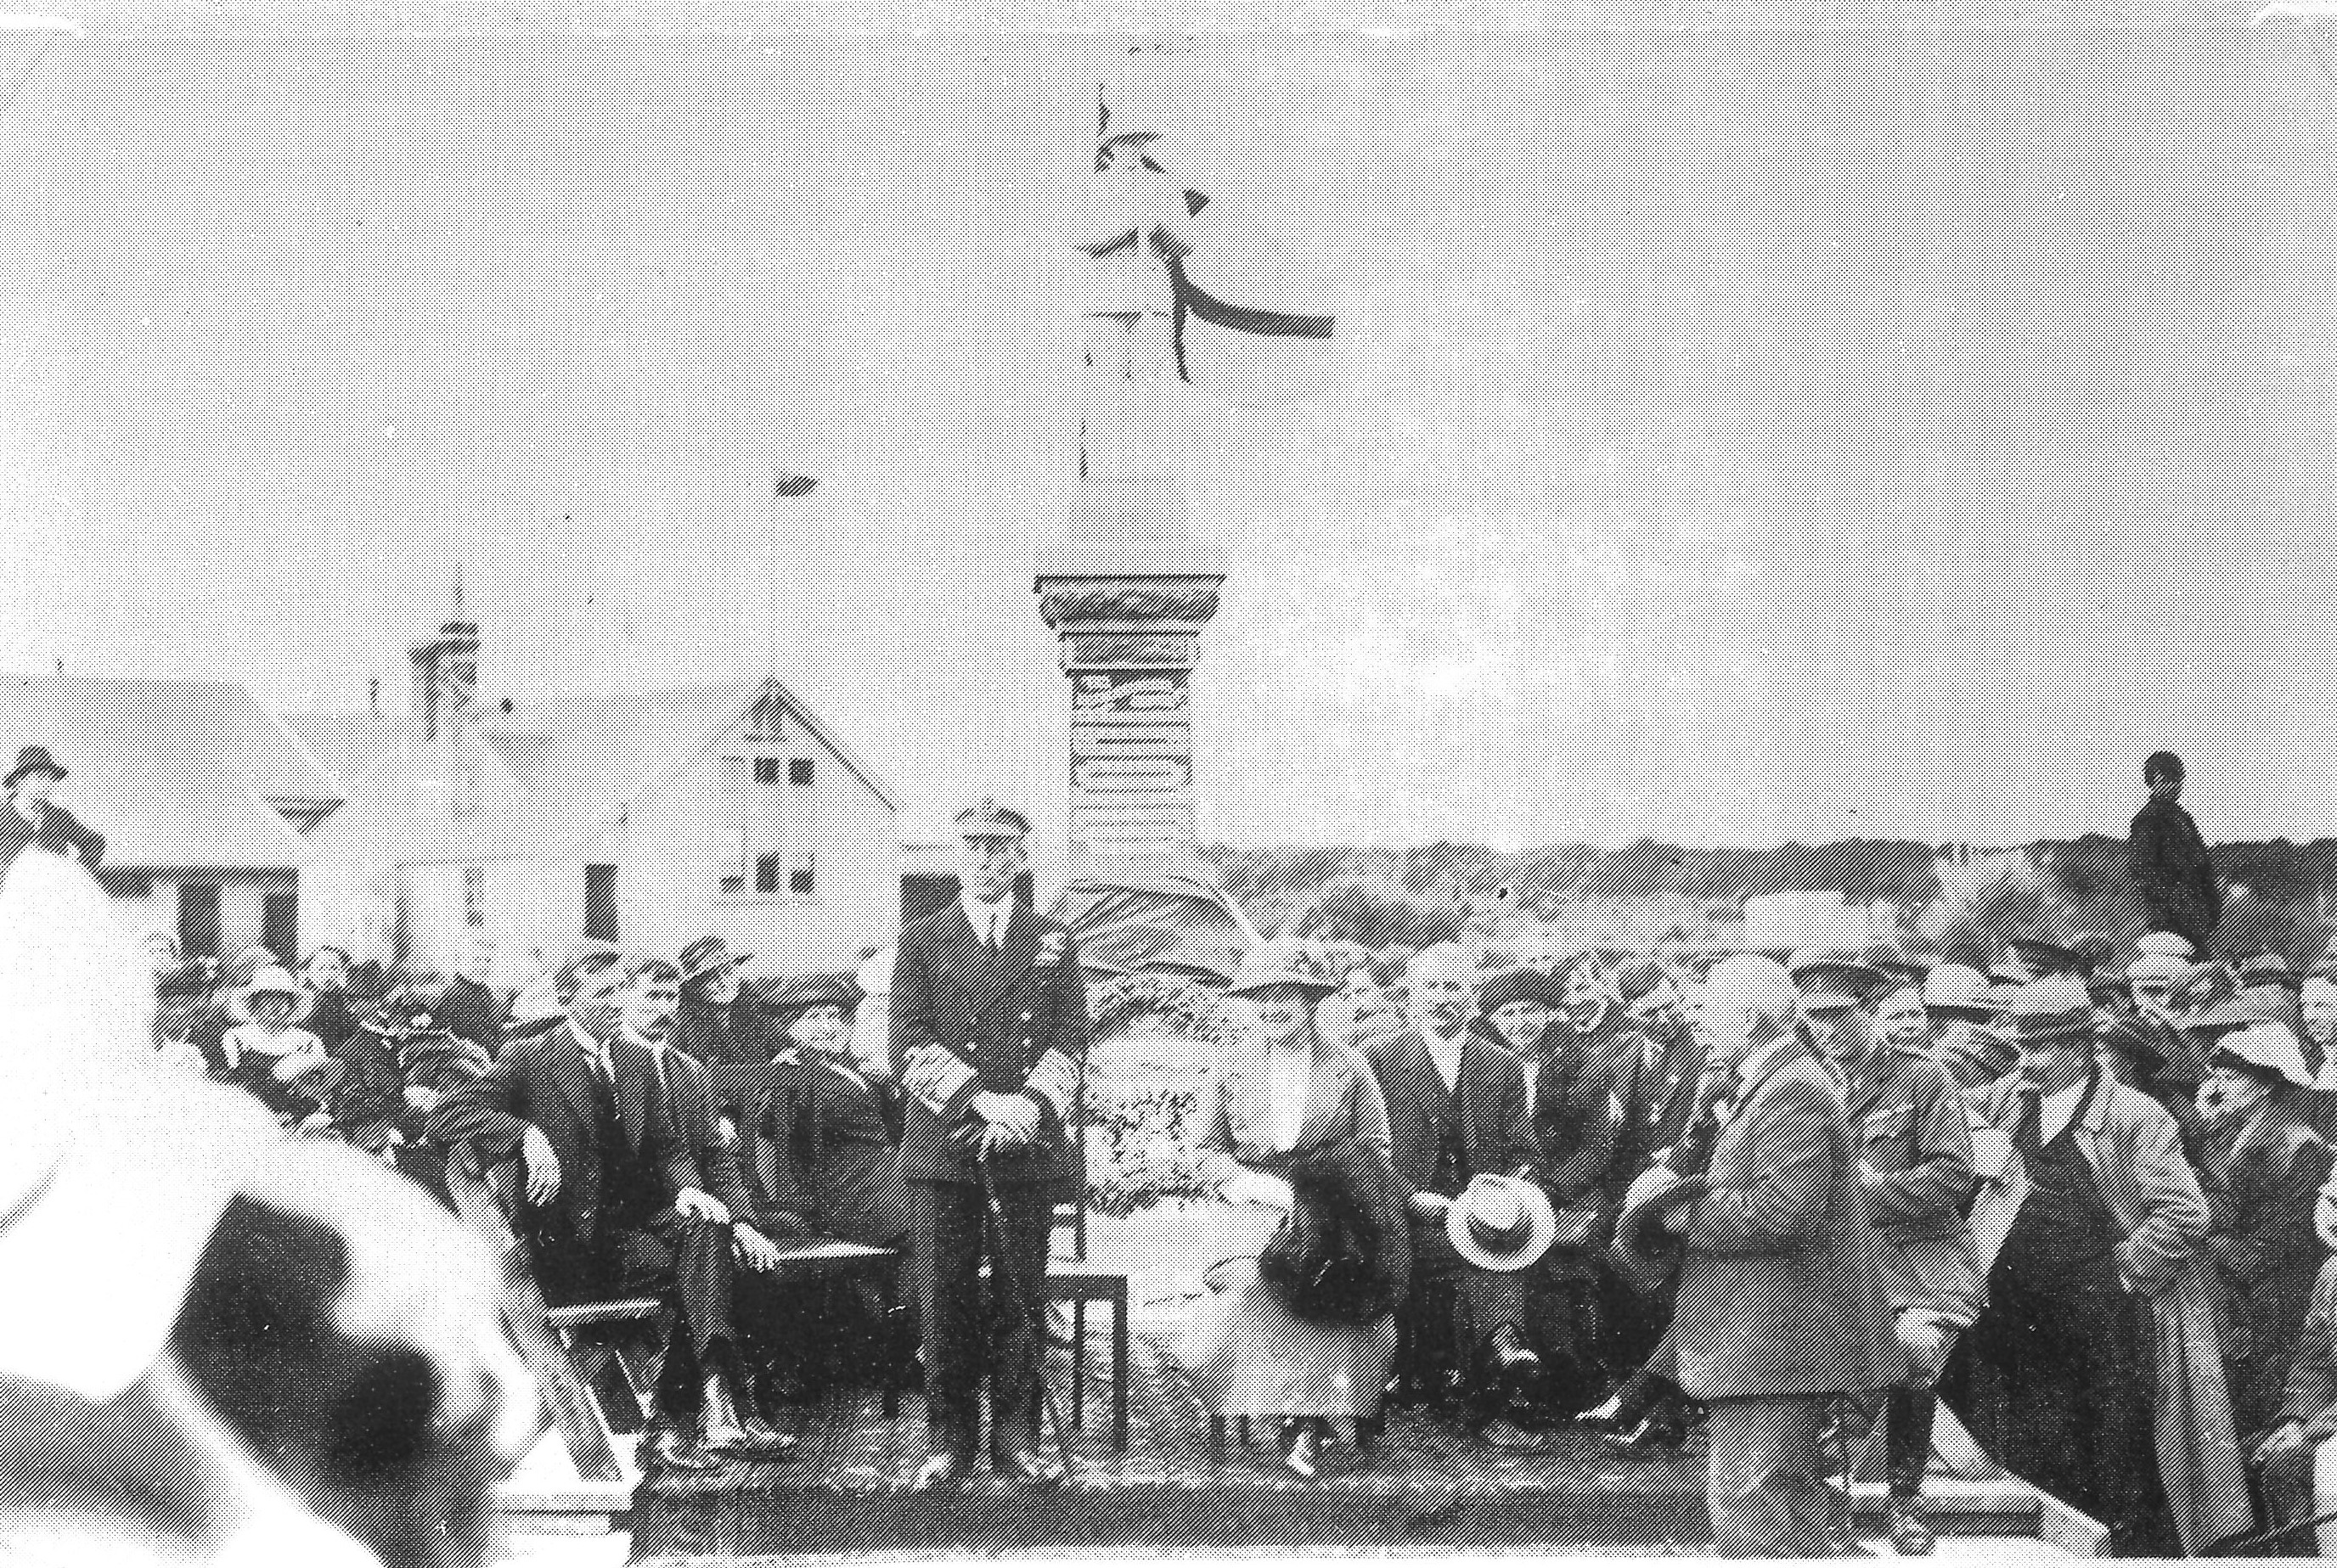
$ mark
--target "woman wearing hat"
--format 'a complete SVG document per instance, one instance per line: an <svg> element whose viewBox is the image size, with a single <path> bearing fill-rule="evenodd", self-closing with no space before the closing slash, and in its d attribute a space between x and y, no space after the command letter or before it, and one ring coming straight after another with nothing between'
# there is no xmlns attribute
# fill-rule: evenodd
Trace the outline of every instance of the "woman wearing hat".
<svg viewBox="0 0 2337 1568"><path fill-rule="evenodd" d="M2306 1122L2310 1078L2297 1038L2283 1024L2263 1023L2228 1033L2217 1042L2206 1091L2213 1098L2210 1157L2228 1197L2231 1217L2225 1232L2211 1238L2232 1302L2225 1349L2234 1427L2244 1438L2274 1426L2284 1399L2289 1366L2325 1252L2313 1227L2318 1193L2332 1171L2331 1151Z"/></svg>
<svg viewBox="0 0 2337 1568"><path fill-rule="evenodd" d="M1294 1207L1291 1174L1301 1162L1335 1151L1356 1150L1384 1179L1377 1193L1351 1194L1358 1211L1348 1216L1392 1247L1408 1245L1407 1222L1391 1164L1392 1147L1385 1103L1369 1063L1349 1047L1320 1037L1315 1025L1315 1005L1333 989L1294 948L1271 943L1247 954L1227 995L1240 1030L1230 1061L1203 1094L1199 1174L1249 1219L1250 1253L1260 1252ZM1360 1449L1374 1440L1397 1331L1392 1313L1364 1323L1302 1317L1243 1259L1211 1271L1212 1294L1203 1300L1193 1335L1190 1364L1205 1401L1217 1415L1280 1418L1285 1465L1302 1477L1313 1477L1332 1417L1354 1419Z"/></svg>
<svg viewBox="0 0 2337 1568"><path fill-rule="evenodd" d="M678 959L682 976L680 1006L675 1021L673 1040L678 1048L709 1065L763 1059L751 1056L739 1012L741 969L752 954L731 954L721 936L710 935L685 946Z"/></svg>
<svg viewBox="0 0 2337 1568"><path fill-rule="evenodd" d="M279 965L258 968L249 982L230 995L227 1007L233 1021L221 1036L220 1047L225 1079L245 1088L281 1119L301 1120L318 1109L316 1096L298 1087L331 1060L317 1035L298 1026L312 1006L312 994Z"/></svg>

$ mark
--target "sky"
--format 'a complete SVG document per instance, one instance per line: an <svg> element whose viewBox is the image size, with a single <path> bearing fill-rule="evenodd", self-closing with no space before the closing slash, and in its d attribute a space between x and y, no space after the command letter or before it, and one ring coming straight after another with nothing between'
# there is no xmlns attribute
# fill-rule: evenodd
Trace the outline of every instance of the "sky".
<svg viewBox="0 0 2337 1568"><path fill-rule="evenodd" d="M1211 193L1228 284L1271 278L1341 318L1306 382L1188 394L1183 463L1195 532L1229 574L1195 688L1201 832L1229 842L1772 842L1860 835L1996 842L2124 829L2147 750L2181 750L2211 838L2337 836L2327 637L2337 96L2308 36L2225 6L1766 0L1345 7L1234 0L1139 15L1114 6L333 5L74 0L85 33L49 50L0 35L0 83L31 64L0 135L0 670L236 678L288 710L405 702L405 645L442 614L456 562L484 636L483 689L514 700L779 672L892 782L913 826L989 792L1062 812L1067 689L1032 593L1032 560L1075 509L1084 167L1096 86L1129 24L1196 32L1176 57L1172 161ZM809 499L768 500L775 467L821 477Z"/></svg>

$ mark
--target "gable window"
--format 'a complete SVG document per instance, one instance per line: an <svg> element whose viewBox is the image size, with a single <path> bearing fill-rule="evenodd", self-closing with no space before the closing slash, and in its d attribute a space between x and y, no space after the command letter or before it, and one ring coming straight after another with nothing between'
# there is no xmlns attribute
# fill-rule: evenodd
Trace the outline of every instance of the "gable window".
<svg viewBox="0 0 2337 1568"><path fill-rule="evenodd" d="M754 782L759 784L777 784L779 779L779 758L765 756L753 758L752 765Z"/></svg>
<svg viewBox="0 0 2337 1568"><path fill-rule="evenodd" d="M774 894L779 891L782 856L775 854L762 854L756 858L754 883L758 894Z"/></svg>
<svg viewBox="0 0 2337 1568"><path fill-rule="evenodd" d="M816 875L815 856L808 854L795 856L788 868L788 892L797 896L812 896L816 891Z"/></svg>
<svg viewBox="0 0 2337 1568"><path fill-rule="evenodd" d="M788 761L788 782L792 786L807 787L814 783L814 761L809 758L793 758Z"/></svg>

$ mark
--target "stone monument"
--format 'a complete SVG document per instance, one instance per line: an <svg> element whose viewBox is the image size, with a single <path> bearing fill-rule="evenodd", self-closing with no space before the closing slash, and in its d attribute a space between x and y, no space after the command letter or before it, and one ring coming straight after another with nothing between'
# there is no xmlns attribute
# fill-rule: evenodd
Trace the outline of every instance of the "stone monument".
<svg viewBox="0 0 2337 1568"><path fill-rule="evenodd" d="M1074 873L1102 855L1136 855L1191 842L1195 833L1190 677L1198 658L1200 633L1217 609L1223 565L1190 537L1179 467L1184 451L1174 337L1172 282L1154 237L1173 234L1185 211L1177 186L1147 153L1159 110L1133 82L1100 106L1091 209L1100 236L1082 245L1093 259L1085 317L1084 404L1079 503L1072 522L1039 556L1035 585L1041 617L1057 633L1071 689L1069 842Z"/></svg>

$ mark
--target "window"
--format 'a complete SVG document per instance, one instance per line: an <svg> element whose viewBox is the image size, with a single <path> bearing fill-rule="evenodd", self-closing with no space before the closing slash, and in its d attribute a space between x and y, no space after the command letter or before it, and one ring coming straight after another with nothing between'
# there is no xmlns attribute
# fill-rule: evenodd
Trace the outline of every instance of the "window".
<svg viewBox="0 0 2337 1568"><path fill-rule="evenodd" d="M771 894L778 891L781 857L776 854L764 854L757 857L755 863L755 891L759 894Z"/></svg>
<svg viewBox="0 0 2337 1568"><path fill-rule="evenodd" d="M584 906L583 934L588 940L612 942L619 941L616 894L616 867L611 864L587 864L584 869Z"/></svg>
<svg viewBox="0 0 2337 1568"><path fill-rule="evenodd" d="M797 896L811 896L815 891L815 859L810 853L793 858L788 870L788 892Z"/></svg>
<svg viewBox="0 0 2337 1568"><path fill-rule="evenodd" d="M779 778L779 759L773 757L756 757L752 763L754 782L760 784L777 784Z"/></svg>
<svg viewBox="0 0 2337 1568"><path fill-rule="evenodd" d="M188 957L220 957L220 892L217 883L184 882L178 887L178 932L181 952Z"/></svg>
<svg viewBox="0 0 2337 1568"><path fill-rule="evenodd" d="M811 758L795 758L788 761L788 781L791 785L800 787L808 787L814 783L814 764Z"/></svg>
<svg viewBox="0 0 2337 1568"><path fill-rule="evenodd" d="M464 907L465 926L472 929L482 929L485 924L486 879L484 866L466 866L464 871Z"/></svg>

